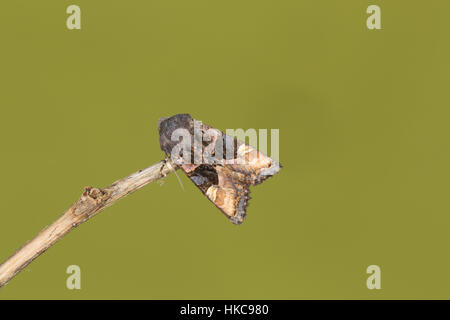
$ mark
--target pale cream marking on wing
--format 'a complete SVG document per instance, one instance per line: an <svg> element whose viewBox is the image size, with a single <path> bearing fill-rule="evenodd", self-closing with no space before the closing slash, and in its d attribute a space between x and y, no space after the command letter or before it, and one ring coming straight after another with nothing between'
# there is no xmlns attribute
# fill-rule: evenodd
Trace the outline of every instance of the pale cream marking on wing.
<svg viewBox="0 0 450 320"><path fill-rule="evenodd" d="M206 193L206 194L210 200L211 199L214 203L216 200L217 195L217 191L218 189L216 187L212 186L210 187L209 187Z"/></svg>
<svg viewBox="0 0 450 320"><path fill-rule="evenodd" d="M243 144L239 146L238 150L238 154L242 156L244 156L246 154L251 152L253 148L250 147L250 146Z"/></svg>

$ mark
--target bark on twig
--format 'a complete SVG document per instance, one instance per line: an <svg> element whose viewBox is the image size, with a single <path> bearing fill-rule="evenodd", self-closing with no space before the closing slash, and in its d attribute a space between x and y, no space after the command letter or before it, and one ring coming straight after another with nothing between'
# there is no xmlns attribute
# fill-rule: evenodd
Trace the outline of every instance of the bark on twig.
<svg viewBox="0 0 450 320"><path fill-rule="evenodd" d="M98 213L105 208L113 204L120 199L141 188L151 182L164 177L169 173L176 170L176 165L169 160L163 160L147 168L134 173L129 176L115 182L105 189L101 189L90 187L86 187L80 199L66 211L52 224L41 231L35 238L28 242L18 250L0 266L0 287L3 286L36 258L43 253L65 235L79 225Z"/></svg>

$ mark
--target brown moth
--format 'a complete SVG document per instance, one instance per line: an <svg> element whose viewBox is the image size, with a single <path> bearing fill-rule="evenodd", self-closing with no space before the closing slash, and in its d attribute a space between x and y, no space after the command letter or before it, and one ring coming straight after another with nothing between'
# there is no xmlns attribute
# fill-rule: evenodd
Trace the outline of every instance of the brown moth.
<svg viewBox="0 0 450 320"><path fill-rule="evenodd" d="M158 124L161 149L173 160L210 201L214 203L234 224L242 224L246 215L246 210L250 196L249 186L258 184L277 173L281 167L279 163L239 140L229 136L192 118L189 114L179 114L172 117L160 119Z"/></svg>

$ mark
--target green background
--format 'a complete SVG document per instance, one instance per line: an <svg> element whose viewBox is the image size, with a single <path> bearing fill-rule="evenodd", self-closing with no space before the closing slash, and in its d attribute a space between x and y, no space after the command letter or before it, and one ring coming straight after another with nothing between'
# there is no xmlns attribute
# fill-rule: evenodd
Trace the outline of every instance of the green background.
<svg viewBox="0 0 450 320"><path fill-rule="evenodd" d="M167 177L163 186L154 183L123 200L76 229L30 265L0 291L0 299L25 298L248 299L335 299L450 298L449 212L449 147L450 1L417 1L209 0L95 1L2 1L0 12L0 105L1 111L0 258L1 262L69 207L80 195L85 185L105 187L115 180L164 158L158 143L157 118L186 112L216 128L280 128L281 173L253 189L247 218L242 226L233 225L179 172L186 189L183 193L174 174ZM66 268L73 263L82 267L82 290L66 290ZM82 10L82 30L66 29L66 6L77 3ZM366 8L370 3L381 6L382 30L366 29ZM381 266L381 290L366 289L366 268L373 264Z"/></svg>

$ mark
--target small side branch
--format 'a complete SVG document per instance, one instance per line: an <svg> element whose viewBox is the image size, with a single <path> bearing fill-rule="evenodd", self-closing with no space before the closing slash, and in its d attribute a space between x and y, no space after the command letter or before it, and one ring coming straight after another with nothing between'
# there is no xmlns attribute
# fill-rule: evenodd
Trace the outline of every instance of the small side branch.
<svg viewBox="0 0 450 320"><path fill-rule="evenodd" d="M29 264L74 228L86 221L107 207L110 206L120 199L154 181L164 177L169 173L177 169L176 165L170 160L163 160L149 167L132 174L129 176L115 182L105 189L86 187L82 195L78 201L62 214L63 215L52 224L41 231L35 238L28 242L18 250L0 266L0 288L4 285Z"/></svg>

